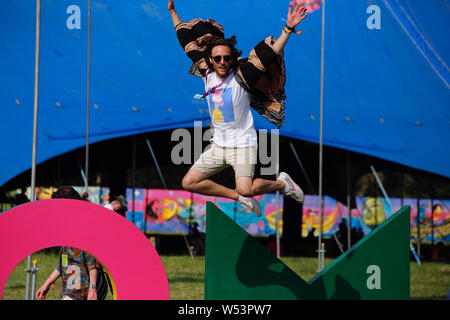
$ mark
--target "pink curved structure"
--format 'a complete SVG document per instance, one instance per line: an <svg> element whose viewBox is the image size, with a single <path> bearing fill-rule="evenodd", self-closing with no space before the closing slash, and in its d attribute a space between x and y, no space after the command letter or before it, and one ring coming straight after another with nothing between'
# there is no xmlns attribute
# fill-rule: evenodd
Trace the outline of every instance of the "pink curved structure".
<svg viewBox="0 0 450 320"><path fill-rule="evenodd" d="M60 246L70 246L82 249L92 254L105 265L114 281L118 300L169 300L169 289L168 282L164 268L160 258L153 246L143 233L130 222L118 214L101 206L86 201L62 199L52 199L33 202L15 207L0 215L0 298L2 298L3 290L10 273L27 256L45 248Z"/></svg>

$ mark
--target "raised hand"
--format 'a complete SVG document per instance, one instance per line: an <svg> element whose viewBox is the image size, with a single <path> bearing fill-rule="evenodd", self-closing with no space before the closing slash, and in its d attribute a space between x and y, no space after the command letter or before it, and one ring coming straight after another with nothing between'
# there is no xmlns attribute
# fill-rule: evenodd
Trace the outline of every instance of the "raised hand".
<svg viewBox="0 0 450 320"><path fill-rule="evenodd" d="M170 12L175 11L174 0L169 0L168 3L168 11Z"/></svg>
<svg viewBox="0 0 450 320"><path fill-rule="evenodd" d="M175 9L174 0L169 0L168 3L168 10L172 18L173 23L174 27L175 27L182 22L181 21Z"/></svg>
<svg viewBox="0 0 450 320"><path fill-rule="evenodd" d="M289 9L287 19L287 25L292 28L295 28L302 20L306 18L307 14L306 12L307 10L306 8L301 6L302 5L297 4L293 11L292 11L290 6Z"/></svg>

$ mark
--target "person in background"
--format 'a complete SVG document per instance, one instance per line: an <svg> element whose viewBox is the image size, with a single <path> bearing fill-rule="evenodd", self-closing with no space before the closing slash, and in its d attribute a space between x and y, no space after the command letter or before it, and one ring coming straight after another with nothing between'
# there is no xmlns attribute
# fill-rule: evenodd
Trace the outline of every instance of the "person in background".
<svg viewBox="0 0 450 320"><path fill-rule="evenodd" d="M118 213L124 217L126 216L127 208L127 202L126 198L122 195L121 195L114 197L114 200L104 206L105 207Z"/></svg>
<svg viewBox="0 0 450 320"><path fill-rule="evenodd" d="M76 248L65 246L60 249L59 261L54 270L48 277L42 286L36 291L36 300L44 300L52 284L61 276L62 282L62 289L61 296L63 300L97 300L96 284L99 264L93 256L88 253ZM87 200L88 194L84 192L82 196L72 187L68 186L64 186L57 189L52 195L52 199L64 199Z"/></svg>

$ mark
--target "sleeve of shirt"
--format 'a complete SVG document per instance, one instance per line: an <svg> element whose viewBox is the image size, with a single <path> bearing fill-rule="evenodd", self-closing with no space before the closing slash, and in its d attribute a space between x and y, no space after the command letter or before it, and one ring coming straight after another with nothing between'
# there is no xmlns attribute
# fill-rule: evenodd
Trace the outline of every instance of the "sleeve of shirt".
<svg viewBox="0 0 450 320"><path fill-rule="evenodd" d="M213 36L224 37L223 27L218 23L212 19L204 20L197 18L196 19L178 24L175 29L180 44L193 64L189 72L190 73L203 78L208 67L204 53L205 47L201 45L201 41L205 40L209 37Z"/></svg>
<svg viewBox="0 0 450 320"><path fill-rule="evenodd" d="M55 267L56 270L61 273L61 265L62 259L61 261L62 257L61 256L63 252L64 248L62 247L61 247L58 257L58 262Z"/></svg>
<svg viewBox="0 0 450 320"><path fill-rule="evenodd" d="M239 84L243 86L251 95L251 107L265 118L280 128L284 120L285 101L286 97L284 88L286 80L283 51L278 52L274 49L273 44L275 42L274 37L270 36L257 44L252 50L248 58L238 61L238 66L235 77Z"/></svg>
<svg viewBox="0 0 450 320"><path fill-rule="evenodd" d="M98 268L98 264L96 259L93 256L86 252L84 252L84 254L86 261L86 265L89 271L93 269Z"/></svg>
<svg viewBox="0 0 450 320"><path fill-rule="evenodd" d="M255 88L258 82L263 75L267 75L272 70L270 70L273 65L280 65L283 60L283 52L277 53L273 47L274 38L270 36L258 43L251 51L247 59L242 59L239 65L237 72L239 76L243 81L247 89L251 90Z"/></svg>

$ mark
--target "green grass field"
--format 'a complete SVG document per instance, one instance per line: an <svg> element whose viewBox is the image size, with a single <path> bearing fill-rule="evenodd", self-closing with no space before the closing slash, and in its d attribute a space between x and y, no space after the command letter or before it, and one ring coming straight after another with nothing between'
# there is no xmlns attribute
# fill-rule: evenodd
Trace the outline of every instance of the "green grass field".
<svg viewBox="0 0 450 320"><path fill-rule="evenodd" d="M168 278L171 299L178 300L203 300L204 296L204 264L205 260L203 256L198 256L193 259L189 256L161 256L162 261ZM411 284L410 289L411 295L411 299L424 299L429 300L446 299L450 285L450 265L445 263L423 263L421 267L415 262L411 262ZM26 258L12 272L5 286L3 294L3 299L8 300L23 300L25 296L25 278ZM305 280L308 281L317 273L317 258L287 257L282 257L281 260ZM58 260L56 253L48 250L33 254L33 259L37 259L39 271L37 274L36 290L42 284L54 268ZM60 299L59 295L61 287L61 281L57 280L55 291L50 290L47 296L48 300ZM325 259L325 265L331 263L334 259ZM111 294L106 299L111 300Z"/></svg>

